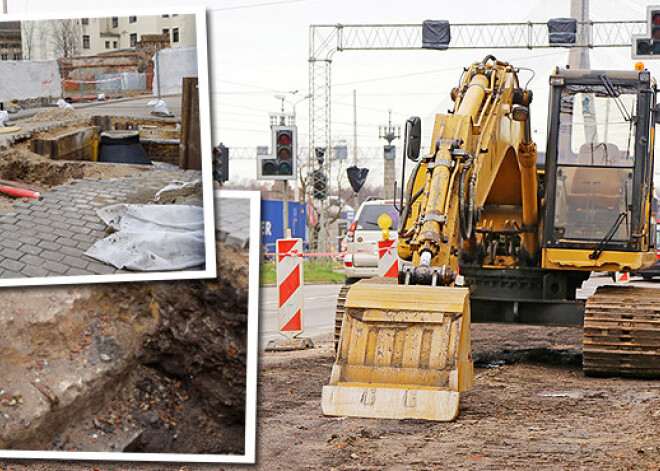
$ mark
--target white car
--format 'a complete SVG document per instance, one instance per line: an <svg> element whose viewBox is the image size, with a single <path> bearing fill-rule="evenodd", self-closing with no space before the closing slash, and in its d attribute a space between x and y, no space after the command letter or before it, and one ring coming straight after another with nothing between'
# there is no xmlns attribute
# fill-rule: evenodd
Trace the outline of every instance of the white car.
<svg viewBox="0 0 660 471"><path fill-rule="evenodd" d="M369 278L378 276L378 241L383 239L382 231L378 225L378 218L383 214L387 214L393 220L390 229L390 238L397 238L397 230L399 219L399 213L391 200L367 200L361 204L354 220L342 243L342 251L346 253L343 257L344 268L346 277L346 283L352 283L361 278Z"/></svg>

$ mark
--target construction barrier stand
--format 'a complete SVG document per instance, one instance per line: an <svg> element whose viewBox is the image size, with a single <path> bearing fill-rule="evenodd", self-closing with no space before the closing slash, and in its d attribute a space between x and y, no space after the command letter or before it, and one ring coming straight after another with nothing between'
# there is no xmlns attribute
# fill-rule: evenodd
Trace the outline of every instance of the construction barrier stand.
<svg viewBox="0 0 660 471"><path fill-rule="evenodd" d="M276 240L277 260L277 269L278 307L277 315L278 319L278 331L286 337L293 338L301 334L304 330L303 315L303 258L297 254L303 254L303 244L302 239L294 238L292 239L280 239Z"/></svg>
<svg viewBox="0 0 660 471"><path fill-rule="evenodd" d="M382 240L378 241L379 255L379 262L378 266L379 270L379 276L384 277L398 277L399 269L399 261L396 249L396 245L397 239L389 239L387 240Z"/></svg>

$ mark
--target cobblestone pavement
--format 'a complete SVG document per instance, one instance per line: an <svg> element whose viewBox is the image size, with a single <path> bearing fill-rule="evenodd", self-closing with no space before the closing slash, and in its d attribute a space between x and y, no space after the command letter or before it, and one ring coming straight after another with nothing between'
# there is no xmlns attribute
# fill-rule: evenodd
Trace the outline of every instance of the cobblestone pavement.
<svg viewBox="0 0 660 471"><path fill-rule="evenodd" d="M41 201L28 200L15 203L11 212L0 213L0 278L15 278L130 273L87 257L82 254L93 244L106 236L105 225L95 211L103 207L120 203L144 203L162 188L175 181L187 182L199 178L200 171L158 169L109 180L89 178L75 180L69 184L52 188L51 192L44 193ZM138 193L141 200L136 201Z"/></svg>
<svg viewBox="0 0 660 471"><path fill-rule="evenodd" d="M245 248L249 245L250 223L250 199L223 197L216 198L215 218L216 232L218 241L223 242L227 245L234 246L241 248Z"/></svg>

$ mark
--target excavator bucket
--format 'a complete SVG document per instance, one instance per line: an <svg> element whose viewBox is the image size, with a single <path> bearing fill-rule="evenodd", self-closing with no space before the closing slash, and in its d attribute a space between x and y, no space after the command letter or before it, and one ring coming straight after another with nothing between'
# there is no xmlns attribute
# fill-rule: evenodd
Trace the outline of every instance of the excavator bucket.
<svg viewBox="0 0 660 471"><path fill-rule="evenodd" d="M322 405L324 415L401 419L412 418L452 422L458 415L460 393L472 388L473 366L470 350L470 327L469 290L465 288L378 284L359 282L348 291L340 341L329 384L323 388Z"/></svg>

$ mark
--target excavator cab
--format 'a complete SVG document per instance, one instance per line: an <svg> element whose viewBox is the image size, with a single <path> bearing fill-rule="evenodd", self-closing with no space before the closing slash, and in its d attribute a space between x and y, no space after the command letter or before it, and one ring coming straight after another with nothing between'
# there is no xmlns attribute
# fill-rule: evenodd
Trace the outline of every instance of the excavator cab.
<svg viewBox="0 0 660 471"><path fill-rule="evenodd" d="M654 121L655 89L649 71L588 71L561 69L550 77L550 106L546 171L545 223L542 242L544 267L596 271L630 271L650 266L655 260L650 228L652 224L653 128Z"/></svg>

